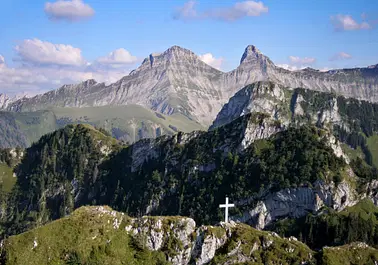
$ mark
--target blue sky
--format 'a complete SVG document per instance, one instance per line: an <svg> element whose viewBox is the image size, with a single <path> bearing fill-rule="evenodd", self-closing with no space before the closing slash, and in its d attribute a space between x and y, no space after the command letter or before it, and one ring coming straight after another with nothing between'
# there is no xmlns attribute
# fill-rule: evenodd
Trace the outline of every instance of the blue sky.
<svg viewBox="0 0 378 265"><path fill-rule="evenodd" d="M199 55L208 55L201 57L207 62L224 71L229 71L238 66L239 61L246 45L253 44L277 64L293 69L309 66L320 69L367 66L378 63L378 0L319 0L315 1L299 0L265 0L261 1L207 0L190 1L172 0L48 0L1 0L0 31L0 92L15 94L25 91L35 93L58 87L67 82L74 83L92 77L100 81L113 82L137 66L150 53L163 51L173 45L178 45L189 49Z"/></svg>

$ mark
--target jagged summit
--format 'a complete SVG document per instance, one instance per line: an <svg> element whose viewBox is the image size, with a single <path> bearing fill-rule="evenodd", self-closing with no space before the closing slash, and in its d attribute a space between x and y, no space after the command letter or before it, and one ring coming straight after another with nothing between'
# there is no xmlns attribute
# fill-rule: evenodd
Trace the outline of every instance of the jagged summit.
<svg viewBox="0 0 378 265"><path fill-rule="evenodd" d="M245 49L245 50L240 61L240 64L244 63L245 61L247 64L250 58L254 58L254 59L259 57L264 56L262 53L258 48L253 45L248 45Z"/></svg>
<svg viewBox="0 0 378 265"><path fill-rule="evenodd" d="M191 50L181 47L177 45L175 45L171 47L166 50L163 54L169 53L188 54L194 54Z"/></svg>
<svg viewBox="0 0 378 265"><path fill-rule="evenodd" d="M378 69L378 64L373 65L369 66L366 68L373 69Z"/></svg>
<svg viewBox="0 0 378 265"><path fill-rule="evenodd" d="M99 83L95 80L93 79L89 79L87 80L86 80L80 83L76 84L67 84L62 86L61 88L69 88L76 87L87 88L97 84Z"/></svg>
<svg viewBox="0 0 378 265"><path fill-rule="evenodd" d="M307 68L300 69L296 71L301 71L306 72L304 71L315 72L320 72L318 71L320 70L309 67L305 67Z"/></svg>
<svg viewBox="0 0 378 265"><path fill-rule="evenodd" d="M0 93L0 109L5 108L7 107L10 102L10 99L6 94Z"/></svg>
<svg viewBox="0 0 378 265"><path fill-rule="evenodd" d="M156 61L183 61L187 60L191 58L198 58L198 57L195 53L188 49L186 49L176 45L174 45L165 51L161 53L151 53L147 58L146 57L142 63L142 66L148 64L152 67Z"/></svg>

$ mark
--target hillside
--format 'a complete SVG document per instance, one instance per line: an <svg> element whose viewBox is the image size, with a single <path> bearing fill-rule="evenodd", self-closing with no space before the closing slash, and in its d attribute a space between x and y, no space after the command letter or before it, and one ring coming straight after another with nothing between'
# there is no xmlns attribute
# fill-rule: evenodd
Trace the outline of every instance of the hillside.
<svg viewBox="0 0 378 265"><path fill-rule="evenodd" d="M327 260L340 250L350 253L349 246L339 247L344 244L358 244L354 241L363 241L374 247L377 243L375 236L375 217L377 197L377 171L362 159L347 157L327 126L322 128L295 122L285 126L267 113L253 112L240 117L227 124L205 132L179 133L175 135L141 140L134 144L127 146L89 125L70 125L44 136L21 154L17 160L12 160L10 151L3 152L5 171L8 178L13 171L17 177L16 183L10 183L2 198L2 215L1 219L2 237L10 237L4 247L5 264L23 264L25 258L36 264L49 258L73 263L116 262L119 258L140 264L150 263L165 264L177 249L164 246L163 241L153 240L150 246L163 243L161 250L136 246L132 234L126 232L120 220L111 220L103 226L101 220L81 214L84 208L74 211L85 205L107 205L130 216L127 220L137 220L143 215L170 216L187 216L195 221L198 225L207 227L223 219L223 212L218 207L227 195L235 205L230 211L230 220L248 224L260 230L269 229L287 237L294 236L308 244L316 253L300 243L295 243L300 255L287 251L285 243L246 255L243 249L255 246L249 240L257 235L263 248L265 232L259 232L241 224L236 225L236 238L225 239L225 246L217 246L211 259L207 254L196 259L207 259L215 264L223 264L232 257L240 261L256 261L273 260L278 263L299 264L298 257L313 262L324 262L333 265ZM366 256L366 245L354 246L347 259L353 260L359 254L364 262L374 259L377 250L369 248L370 254ZM331 234L326 240L316 236L327 227ZM67 235L55 245L56 238L63 228ZM196 255L192 252L173 259L177 261ZM88 237L95 238L93 244L82 244ZM239 250L232 251L239 243L238 236L246 247L239 246ZM122 234L115 232L113 226L122 227ZM142 229L144 222L136 221L136 228ZM111 216L124 216L109 210ZM55 251L46 251L46 247L53 247ZM207 246L201 253L210 251ZM101 226L96 233L96 223ZM80 224L85 224L86 229L81 228ZM327 245L335 247L322 249ZM178 243L174 240L167 245Z"/></svg>
<svg viewBox="0 0 378 265"><path fill-rule="evenodd" d="M361 157L369 164L378 168L376 146L376 138L378 130L378 104L351 98L347 98L331 93L319 92L301 88L293 88L287 87L271 82L258 82L247 86L238 92L225 104L210 128L210 130L231 122L241 116L251 113L261 112L266 113L277 123L281 124L284 129L294 125L312 124L320 128L324 128L332 132L339 141L343 143L341 146L344 152L352 158Z"/></svg>
<svg viewBox="0 0 378 265"><path fill-rule="evenodd" d="M90 124L99 128L103 128L112 134L112 136L118 139L133 143L141 139L148 138L155 138L164 135L172 135L179 131L188 132L205 129L199 123L189 119L185 116L179 114L167 116L150 110L138 105L127 105L125 106L109 106L97 107L75 108L55 108L51 110L56 114L58 126L61 128L68 124L76 124L81 123L86 124Z"/></svg>
<svg viewBox="0 0 378 265"><path fill-rule="evenodd" d="M96 107L74 108L52 108L47 111L23 112L0 112L0 144L0 148L28 147L45 134L49 133L70 124L87 124L107 130L112 136L119 140L132 143L144 138L154 138L165 134L172 135L178 131L189 132L196 130L202 130L203 128L199 123L191 120L181 114L177 114L169 116L155 112L137 105L128 105L126 106L112 106Z"/></svg>
<svg viewBox="0 0 378 265"><path fill-rule="evenodd" d="M1 232L3 236L15 235L65 217L84 205L107 205L136 219L144 215L185 216L193 219L199 225L211 225L222 219L223 213L218 207L227 195L236 206L229 211L231 220L248 224L260 230L269 229L287 237L295 236L317 251L326 246L337 246L362 241L376 248L374 211L377 200L377 171L375 167L374 138L377 130L375 122L375 104L342 97L329 93L287 88L270 82L259 82L247 87L236 94L220 113L211 130L160 136L155 139L142 139L131 145L126 145L109 136L106 131L97 129L91 125L73 124L46 135L25 150L23 158L12 165L4 163L6 189L2 198ZM112 119L112 115L131 107L102 107L102 112L95 113L94 108L80 108L70 112L69 108L55 109L57 121L70 115L73 123L92 120ZM147 110L168 125L176 116L161 116ZM316 235L326 228L331 234L326 241ZM326 250L318 252L318 256L334 255ZM144 112L138 110L139 118L147 117ZM109 126L115 126L117 121L113 119ZM348 210L359 214L348 214ZM126 111L125 121L129 118ZM86 263L88 257L82 257Z"/></svg>
<svg viewBox="0 0 378 265"><path fill-rule="evenodd" d="M312 214L296 219L287 219L281 220L267 228L274 231L283 236L294 236L314 249L318 249L324 246L338 246L355 242L364 242L374 247L378 247L378 221L377 219L378 209L371 200L367 199L361 201L355 205L347 208L342 211L338 212L326 207L323 208L321 214ZM320 237L318 236L325 231L327 231L327 237Z"/></svg>
<svg viewBox="0 0 378 265"><path fill-rule="evenodd" d="M10 201L5 226L9 234L14 234L29 228L64 216L82 205L107 205L135 216L147 214L160 215L185 215L193 218L200 224L208 224L220 219L221 213L217 206L227 194L236 202L237 210L231 210L232 218L263 228L271 222L288 216L299 217L309 212L318 210L321 203L339 210L358 202L358 195L353 186L355 175L338 153L327 132L313 127L290 128L285 132L265 114L251 114L242 117L227 125L211 132L197 132L142 140L130 146L121 146L113 139L87 126L81 125L69 126L41 138L39 142L28 148L21 164L16 167L17 182L15 192ZM298 199L289 194L297 194L303 199ZM260 208L261 204L266 208L263 212ZM321 197L315 201L316 193ZM281 200L282 204L271 201Z"/></svg>
<svg viewBox="0 0 378 265"><path fill-rule="evenodd" d="M1 248L1 264L7 265L28 264L141 264L194 264L198 265L207 264L314 264L330 265L337 264L370 264L378 259L378 250L361 243L332 248L327 247L316 253L295 238L281 238L277 234L256 230L246 225L232 222L228 224L222 223L215 226L197 226L193 219L182 217L152 217L132 218L108 207L99 206L95 207L83 207L76 210L69 216L19 235L7 238Z"/></svg>

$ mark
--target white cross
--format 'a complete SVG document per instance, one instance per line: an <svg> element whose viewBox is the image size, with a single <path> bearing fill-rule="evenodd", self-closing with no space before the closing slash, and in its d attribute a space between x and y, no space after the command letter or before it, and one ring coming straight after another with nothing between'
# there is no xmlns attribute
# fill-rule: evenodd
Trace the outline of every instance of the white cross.
<svg viewBox="0 0 378 265"><path fill-rule="evenodd" d="M228 221L228 208L234 207L236 205L232 204L229 204L229 199L230 198L226 197L226 204L222 204L218 206L221 208L225 208L225 223L229 222Z"/></svg>

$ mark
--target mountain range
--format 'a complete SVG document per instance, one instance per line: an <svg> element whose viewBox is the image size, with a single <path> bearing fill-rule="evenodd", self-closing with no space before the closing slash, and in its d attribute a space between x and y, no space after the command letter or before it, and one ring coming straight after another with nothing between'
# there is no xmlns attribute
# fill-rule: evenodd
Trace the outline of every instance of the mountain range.
<svg viewBox="0 0 378 265"><path fill-rule="evenodd" d="M378 66L322 72L308 68L297 71L289 71L277 66L254 46L247 46L237 69L226 73L214 69L189 50L174 46L160 54L153 54L144 60L140 67L114 84L107 85L91 80L75 85L67 85L41 95L12 99L0 94L0 238L0 264L136 264L375 264L378 260L378 101ZM227 195L236 206L230 210L230 224L218 223L224 216L218 206ZM327 237L321 236L326 230Z"/></svg>
<svg viewBox="0 0 378 265"><path fill-rule="evenodd" d="M160 113L170 115L179 113L198 122L206 127L211 124L223 105L238 91L247 85L257 81L270 81L292 88L306 88L326 92L331 92L348 97L362 99L374 102L378 101L378 65L364 68L333 70L322 72L314 69L308 68L297 71L289 71L277 66L254 46L250 45L246 48L236 69L226 73L219 71L203 62L199 57L189 50L176 46L172 47L160 54L152 54L147 57L138 68L115 83L107 86L103 83L98 83L94 80L88 80L76 85L65 85L58 89L30 98L23 98L12 101L4 95L0 95L0 108L5 110L18 112L27 111L33 111L55 107L73 107L114 106L136 104Z"/></svg>

